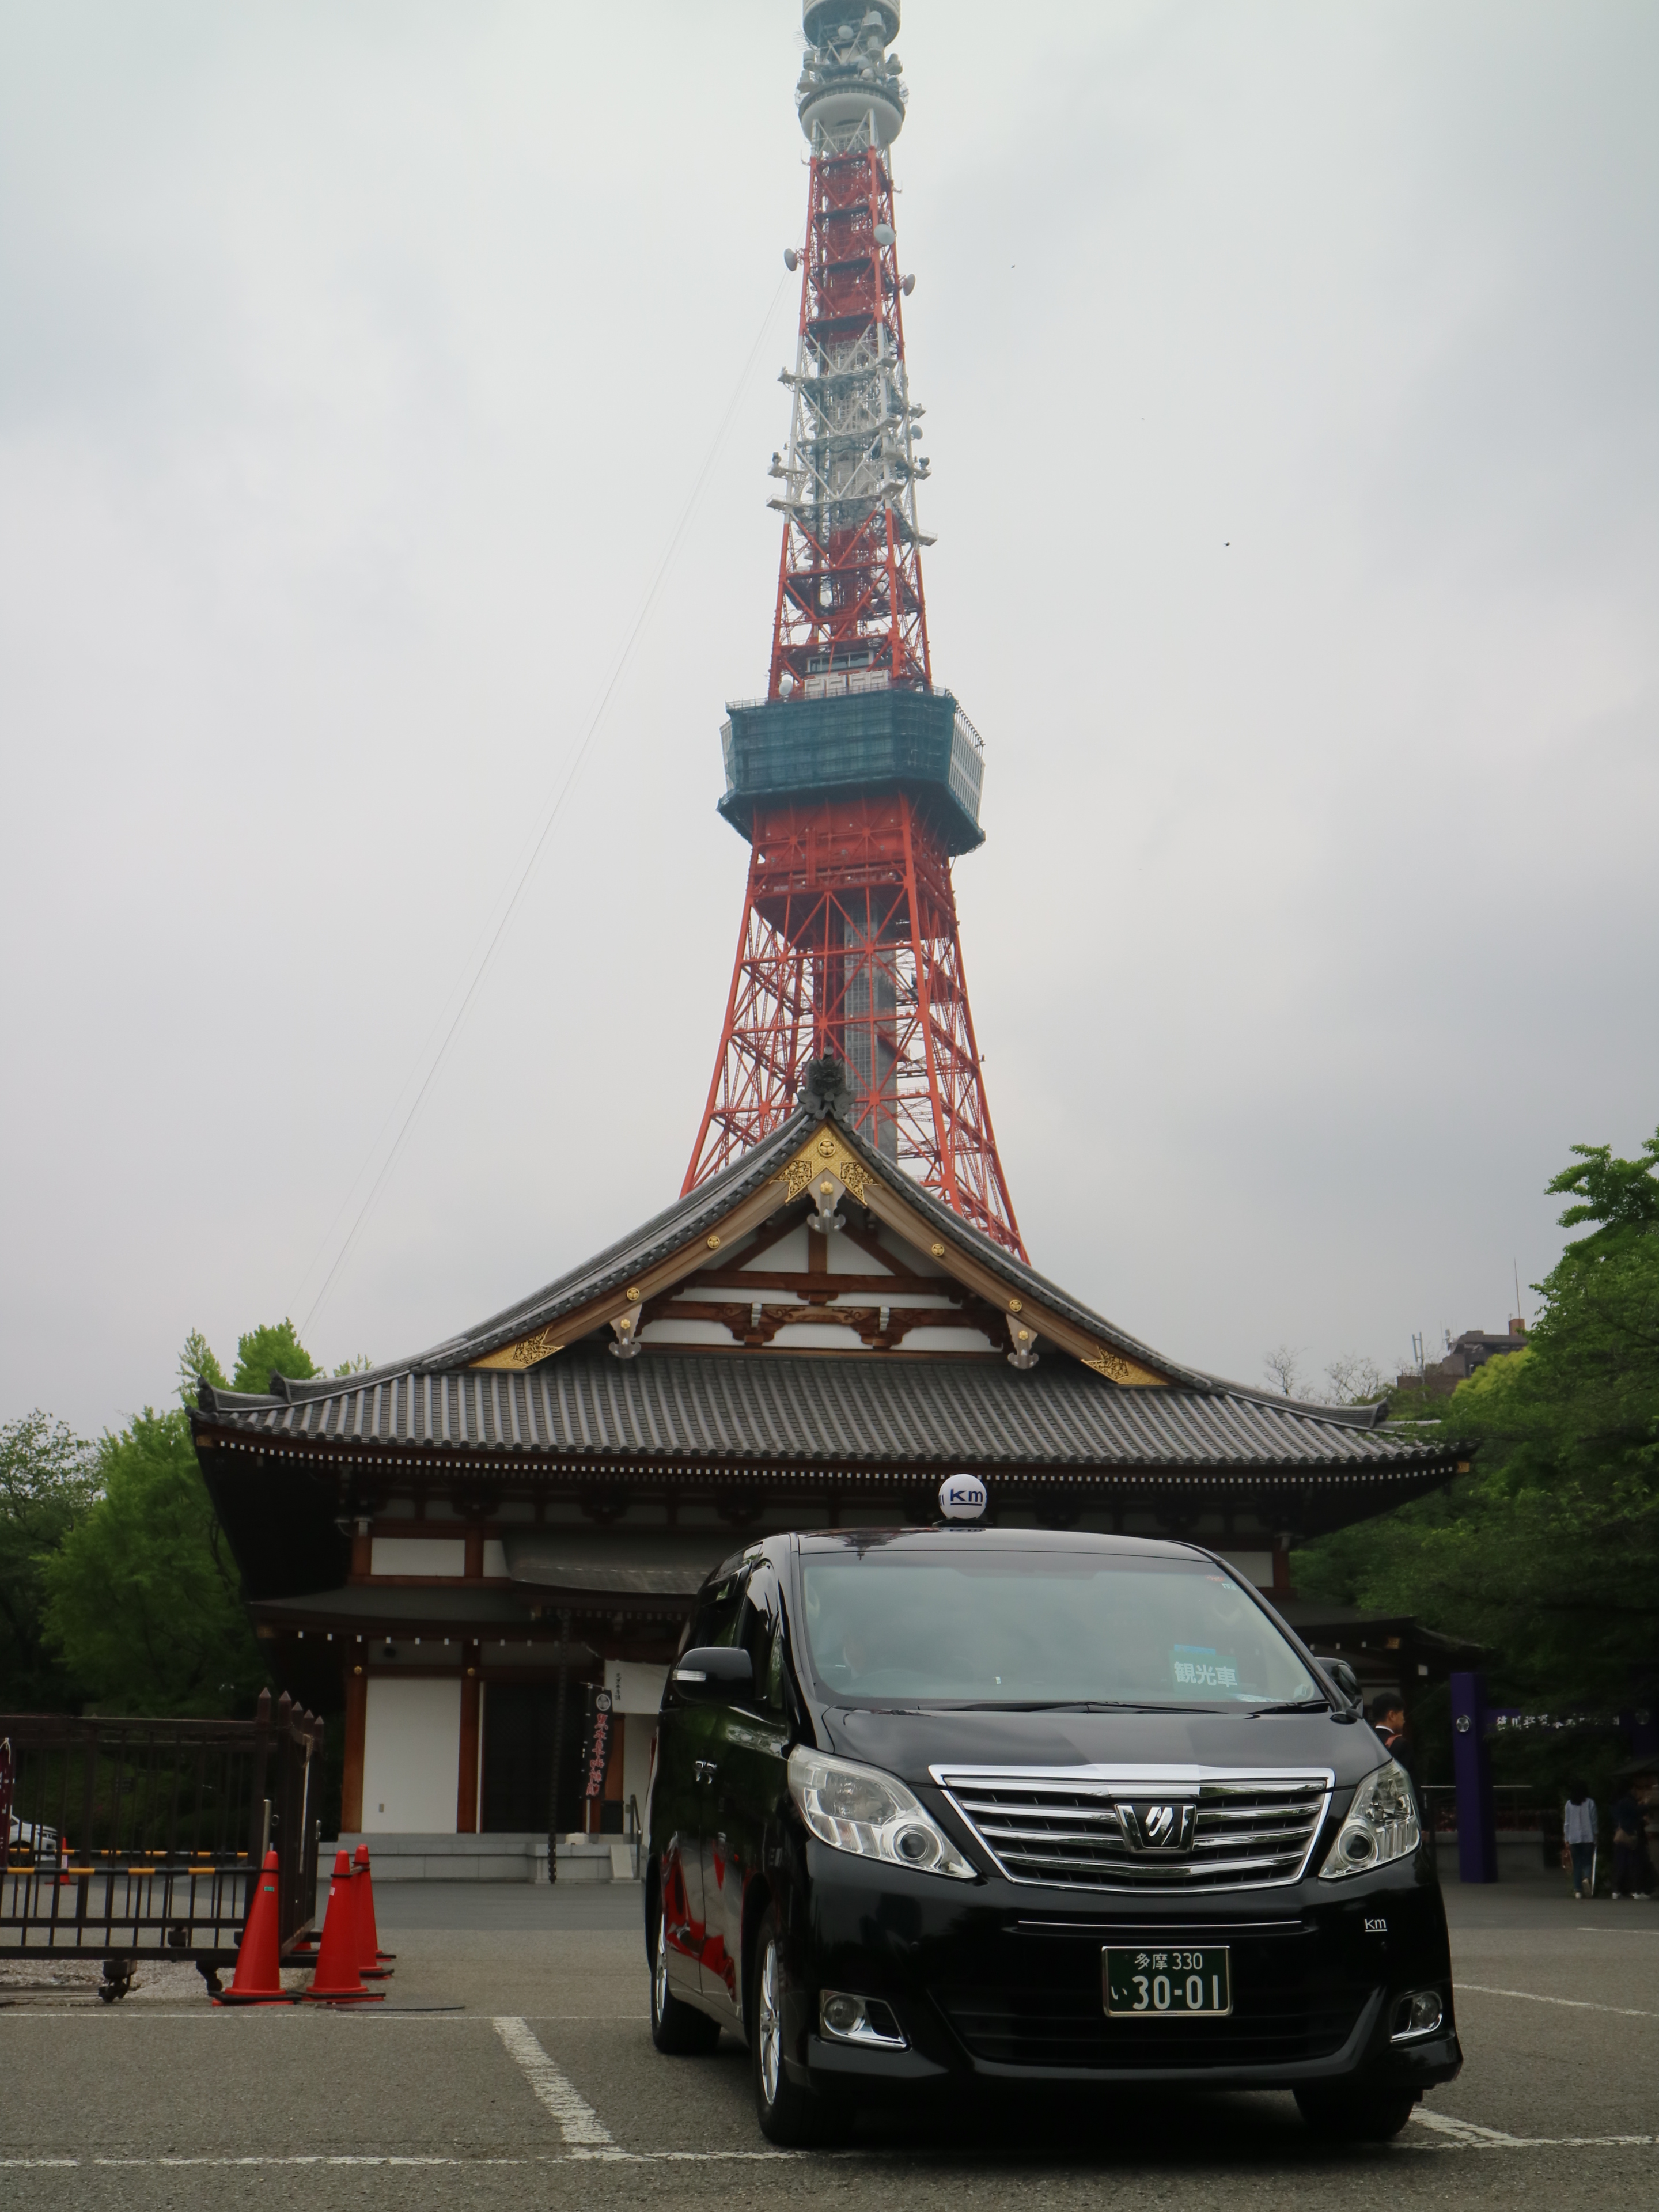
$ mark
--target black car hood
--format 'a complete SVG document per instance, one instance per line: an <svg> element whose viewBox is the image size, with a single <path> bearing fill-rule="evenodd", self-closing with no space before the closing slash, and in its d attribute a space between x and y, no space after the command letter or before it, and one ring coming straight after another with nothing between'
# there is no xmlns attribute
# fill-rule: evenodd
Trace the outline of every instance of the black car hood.
<svg viewBox="0 0 1659 2212"><path fill-rule="evenodd" d="M1327 1712L1249 1715L1243 1712L1139 1713L923 1711L830 1705L817 1708L817 1732L822 1747L896 1774L913 1786L928 1784L934 1766L981 1765L1046 1767L1181 1765L1215 1768L1329 1769L1338 1788L1351 1787L1387 1759L1375 1732L1362 1721L1341 1720Z"/></svg>

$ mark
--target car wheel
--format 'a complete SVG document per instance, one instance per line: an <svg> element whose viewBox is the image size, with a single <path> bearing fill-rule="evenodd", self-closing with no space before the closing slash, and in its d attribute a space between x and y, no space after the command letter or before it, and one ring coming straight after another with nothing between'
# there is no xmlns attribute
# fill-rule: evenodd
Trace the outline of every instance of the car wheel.
<svg viewBox="0 0 1659 2212"><path fill-rule="evenodd" d="M1397 2136L1408 2121L1419 2099L1416 2092L1381 2086L1312 2084L1295 2089L1295 2098L1305 2122L1316 2133L1331 2139L1352 2142L1384 2142Z"/></svg>
<svg viewBox="0 0 1659 2212"><path fill-rule="evenodd" d="M821 2141L825 2132L825 2116L821 2100L811 2090L790 2081L784 2063L783 1972L780 1954L780 1923L775 1906L769 1906L758 1932L748 2016L752 2073L758 2123L768 2141L784 2148L801 2148Z"/></svg>
<svg viewBox="0 0 1659 2212"><path fill-rule="evenodd" d="M669 2055L706 2055L715 2050L720 2032L717 2022L672 1994L668 1981L665 1917L659 1900L655 1916L651 1990L651 2037L656 2050Z"/></svg>

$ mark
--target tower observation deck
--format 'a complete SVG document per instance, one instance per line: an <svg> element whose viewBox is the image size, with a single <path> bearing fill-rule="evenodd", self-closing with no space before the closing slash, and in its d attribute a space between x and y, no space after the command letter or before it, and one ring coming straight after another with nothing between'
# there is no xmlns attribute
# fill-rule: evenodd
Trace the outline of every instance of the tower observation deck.
<svg viewBox="0 0 1659 2212"><path fill-rule="evenodd" d="M798 113L811 147L805 241L784 257L802 276L795 364L780 374L793 397L788 447L770 463L783 527L766 697L731 705L721 732L726 786L719 810L751 846L745 905L714 1073L684 1188L689 1192L766 1135L793 1110L810 1060L838 1058L852 1083L859 1125L878 1150L904 1164L966 1220L1024 1257L993 1133L963 970L951 861L979 845L983 744L954 697L933 682L916 489L929 474L906 363L902 307L915 282L899 269L890 149L902 127L908 95L892 45L900 27L898 0L860 9L836 0L805 0Z"/></svg>

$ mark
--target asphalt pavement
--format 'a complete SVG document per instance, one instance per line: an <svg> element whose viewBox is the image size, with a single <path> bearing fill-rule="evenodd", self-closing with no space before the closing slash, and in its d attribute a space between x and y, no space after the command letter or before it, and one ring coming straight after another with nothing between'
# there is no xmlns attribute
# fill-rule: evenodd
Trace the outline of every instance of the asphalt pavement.
<svg viewBox="0 0 1659 2212"><path fill-rule="evenodd" d="M0 2205L202 2209L229 2203L421 2212L428 2206L622 2208L661 2200L735 2211L830 2196L838 2208L886 2207L902 2187L907 2212L950 2212L1012 2197L1044 2208L1131 2193L1138 2205L1214 2209L1435 2204L1438 2208L1614 2197L1651 2183L1659 2154L1659 1903L1571 1903L1563 1881L1540 1880L1447 1893L1466 2066L1389 2146L1334 2149L1310 2136L1288 2095L1103 2096L1063 2106L1029 2100L927 2121L867 2121L836 2150L787 2155L769 2150L753 2122L746 2053L729 2037L712 2058L666 2060L651 2049L638 1888L387 1885L379 1897L381 1942L398 1954L386 2004L353 2014L303 2008L229 2013L210 2007L187 1968L143 1969L133 1996L108 2008L73 1984L28 1990L11 1961L0 1979Z"/></svg>

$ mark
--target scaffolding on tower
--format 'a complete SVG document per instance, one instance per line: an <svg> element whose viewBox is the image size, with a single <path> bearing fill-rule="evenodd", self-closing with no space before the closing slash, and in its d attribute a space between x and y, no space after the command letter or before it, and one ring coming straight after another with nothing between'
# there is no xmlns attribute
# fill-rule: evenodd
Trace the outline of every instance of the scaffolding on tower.
<svg viewBox="0 0 1659 2212"><path fill-rule="evenodd" d="M793 400L787 452L771 457L783 526L767 697L731 705L721 732L726 787L720 810L751 844L745 906L714 1075L684 1188L688 1192L738 1158L793 1111L809 1060L833 1056L848 1070L858 1125L872 1144L1004 1248L1025 1257L995 1143L964 978L951 861L979 844L983 744L953 696L933 684L915 490L927 475L905 360L902 305L915 281L899 269L890 151L909 96L890 46L900 26L897 4L883 0L851 24L838 0L805 0L798 111L811 146L805 246L785 255L802 276L795 364L781 373Z"/></svg>

